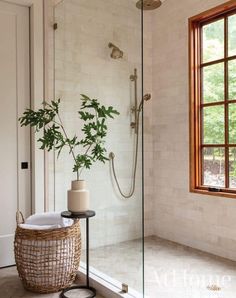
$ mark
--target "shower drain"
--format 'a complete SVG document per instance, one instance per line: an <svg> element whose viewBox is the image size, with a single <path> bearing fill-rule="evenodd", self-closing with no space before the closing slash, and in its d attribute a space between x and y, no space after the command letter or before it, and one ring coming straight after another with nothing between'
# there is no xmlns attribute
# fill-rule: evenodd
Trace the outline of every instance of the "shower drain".
<svg viewBox="0 0 236 298"><path fill-rule="evenodd" d="M207 289L211 291L221 291L221 288L219 286L215 285L211 285L207 286Z"/></svg>

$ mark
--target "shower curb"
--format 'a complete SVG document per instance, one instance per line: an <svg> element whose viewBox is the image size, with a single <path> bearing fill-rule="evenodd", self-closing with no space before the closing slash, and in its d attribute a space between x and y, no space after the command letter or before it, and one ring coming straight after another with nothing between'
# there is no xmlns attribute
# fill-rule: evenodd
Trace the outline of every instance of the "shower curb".
<svg viewBox="0 0 236 298"><path fill-rule="evenodd" d="M132 289L129 289L129 293L125 293L121 291L122 286L121 283L98 271L90 266L90 285L96 289L98 293L106 298L108 297L111 298L143 298L143 295ZM81 262L80 268L78 274L79 281L85 282L86 280L86 268L85 263Z"/></svg>

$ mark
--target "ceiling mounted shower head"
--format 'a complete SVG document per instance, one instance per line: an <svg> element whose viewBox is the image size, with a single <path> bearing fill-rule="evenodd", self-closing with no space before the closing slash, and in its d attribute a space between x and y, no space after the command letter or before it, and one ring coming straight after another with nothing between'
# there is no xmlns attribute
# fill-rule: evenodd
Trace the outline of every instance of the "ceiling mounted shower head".
<svg viewBox="0 0 236 298"><path fill-rule="evenodd" d="M140 0L136 3L136 7L140 9L147 10L153 10L158 8L162 5L162 1L160 0Z"/></svg>
<svg viewBox="0 0 236 298"><path fill-rule="evenodd" d="M123 51L122 51L116 46L112 43L110 42L108 45L109 48L112 48L111 58L116 59L123 58Z"/></svg>

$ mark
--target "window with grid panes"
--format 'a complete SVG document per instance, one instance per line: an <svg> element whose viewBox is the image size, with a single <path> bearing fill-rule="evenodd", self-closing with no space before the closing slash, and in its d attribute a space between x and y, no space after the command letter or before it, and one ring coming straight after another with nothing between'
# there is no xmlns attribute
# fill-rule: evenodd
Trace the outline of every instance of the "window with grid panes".
<svg viewBox="0 0 236 298"><path fill-rule="evenodd" d="M189 20L189 24L190 34L189 38L190 44L190 141L191 145L190 168L190 190L210 194L236 196L236 5L235 1L231 1L194 17Z"/></svg>

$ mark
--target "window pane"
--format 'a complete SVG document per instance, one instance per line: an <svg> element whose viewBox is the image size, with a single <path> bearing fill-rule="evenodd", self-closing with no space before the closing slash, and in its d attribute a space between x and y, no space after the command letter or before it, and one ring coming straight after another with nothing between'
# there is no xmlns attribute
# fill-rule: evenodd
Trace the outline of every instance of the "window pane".
<svg viewBox="0 0 236 298"><path fill-rule="evenodd" d="M236 147L234 147L229 149L229 187L232 188L236 188Z"/></svg>
<svg viewBox="0 0 236 298"><path fill-rule="evenodd" d="M233 15L228 18L228 33L229 37L228 50L228 56L231 56L236 55L236 15Z"/></svg>
<svg viewBox="0 0 236 298"><path fill-rule="evenodd" d="M224 19L220 20L204 26L202 31L203 35L203 62L207 62L223 58L224 56Z"/></svg>
<svg viewBox="0 0 236 298"><path fill-rule="evenodd" d="M229 88L229 100L236 99L236 60L233 60L228 62L228 66L229 76L228 80Z"/></svg>
<svg viewBox="0 0 236 298"><path fill-rule="evenodd" d="M206 144L224 144L225 142L225 133L224 128L225 130L224 121L224 106L222 105L219 105L215 106L205 107L203 110L203 143Z"/></svg>
<svg viewBox="0 0 236 298"><path fill-rule="evenodd" d="M203 151L203 185L211 186L216 187L224 187L225 185L225 150L222 148L204 148Z"/></svg>
<svg viewBox="0 0 236 298"><path fill-rule="evenodd" d="M229 104L229 143L232 144L236 144L236 104Z"/></svg>
<svg viewBox="0 0 236 298"><path fill-rule="evenodd" d="M224 101L224 65L223 63L220 63L209 66L203 68L203 103L206 103L220 101Z"/></svg>

